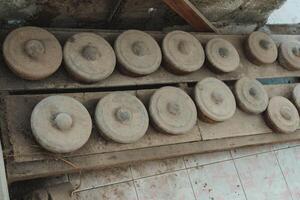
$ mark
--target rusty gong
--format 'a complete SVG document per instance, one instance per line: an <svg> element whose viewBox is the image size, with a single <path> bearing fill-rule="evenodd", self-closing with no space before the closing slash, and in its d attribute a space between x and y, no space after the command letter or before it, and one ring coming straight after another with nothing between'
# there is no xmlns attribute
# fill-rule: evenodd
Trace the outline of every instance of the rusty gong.
<svg viewBox="0 0 300 200"><path fill-rule="evenodd" d="M144 136L148 128L149 124L149 119L147 111L145 107L141 101L136 97L130 94L122 92L116 92L107 95L101 99L99 101L96 108L95 115L95 122L101 134L106 138L119 143L131 143L135 142L140 139Z"/></svg>
<svg viewBox="0 0 300 200"><path fill-rule="evenodd" d="M177 74L184 74L193 72L200 69L204 63L205 57L204 50L199 40L196 39L192 34L182 31L172 31L165 36L163 40L162 46L163 56L165 62L165 66L171 71Z"/></svg>
<svg viewBox="0 0 300 200"><path fill-rule="evenodd" d="M209 62L215 71L219 72L223 72L225 73L235 71L239 66L240 62L240 58L238 53L234 46L229 42L228 41L221 38L216 38L209 40L206 46L205 50L207 58Z"/></svg>
<svg viewBox="0 0 300 200"><path fill-rule="evenodd" d="M154 38L150 35L145 32L136 30L129 30L124 32L118 36L115 42L114 47L118 62L120 66L120 70L124 72L129 75L136 76L142 76L150 74L156 71L160 66L162 58L162 54L160 48L158 44Z"/></svg>
<svg viewBox="0 0 300 200"><path fill-rule="evenodd" d="M13 30L6 38L3 45L3 52L4 58L8 66L15 74L24 79L31 80L38 80L43 79L47 77L56 72L61 64L62 60L62 49L58 41L53 34L44 29L36 27L24 27Z"/></svg>
<svg viewBox="0 0 300 200"><path fill-rule="evenodd" d="M235 89L236 99L238 104L240 108L246 112L254 114L258 114L261 113L267 109L268 103L269 100L268 95L263 86L259 81L245 77L237 81L235 85Z"/></svg>
<svg viewBox="0 0 300 200"><path fill-rule="evenodd" d="M236 102L234 96L232 92L227 85L218 79L209 77L202 80L202 81L198 82L194 89L194 94L195 102L201 115L206 121L211 122L219 122L224 121L230 118L234 115L236 108Z"/></svg>
<svg viewBox="0 0 300 200"><path fill-rule="evenodd" d="M296 131L297 128L298 130L299 124L299 116L298 112L296 108L287 98L280 96L275 96L270 99L269 104L267 110L267 119L271 128L275 131L282 133L290 133Z"/></svg>
<svg viewBox="0 0 300 200"><path fill-rule="evenodd" d="M69 38L65 45L63 50L65 66L68 72L76 79L82 82L89 83L100 81L106 78L111 75L114 70L116 63L116 59L114 51L110 44L106 40L100 36L96 34L92 33L78 33Z"/></svg>
<svg viewBox="0 0 300 200"><path fill-rule="evenodd" d="M37 104L34 109L31 115L31 126L32 132L37 142L43 147L49 151L56 153L65 153L72 152L78 149L84 145L88 140L90 136L92 128L92 121L89 113L83 105L78 101L71 97L65 96L51 96L44 99Z"/></svg>
<svg viewBox="0 0 300 200"><path fill-rule="evenodd" d="M270 64L275 62L278 56L278 50L276 45L272 38L267 34L263 32L255 31L257 32L254 32L249 35L245 44L246 55L249 59L249 60L255 64L259 65L264 64Z"/></svg>
<svg viewBox="0 0 300 200"><path fill-rule="evenodd" d="M289 70L300 70L300 42L294 41L292 41L282 42L279 48L279 61L282 66Z"/></svg>
<svg viewBox="0 0 300 200"><path fill-rule="evenodd" d="M188 94L179 88L167 86L159 89L154 92L150 99L149 106L149 114L154 125L158 130L167 133L176 135L178 134L182 134L186 133L192 129L195 125L197 120L197 111L196 107L194 103Z"/></svg>

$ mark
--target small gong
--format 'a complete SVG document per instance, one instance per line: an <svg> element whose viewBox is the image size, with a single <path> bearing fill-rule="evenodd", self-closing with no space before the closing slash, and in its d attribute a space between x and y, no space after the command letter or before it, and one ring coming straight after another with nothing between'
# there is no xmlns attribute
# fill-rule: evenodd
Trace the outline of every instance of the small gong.
<svg viewBox="0 0 300 200"><path fill-rule="evenodd" d="M198 82L194 89L194 96L196 105L201 115L200 115L205 121L212 122L219 122L224 121L230 118L234 115L236 108L236 102L234 96L232 92L227 85L218 79L209 77L202 80L202 81Z"/></svg>
<svg viewBox="0 0 300 200"><path fill-rule="evenodd" d="M65 66L68 72L76 79L82 82L89 83L100 81L106 78L111 75L114 70L116 63L116 59L115 54L113 49L110 45L105 39L98 35L93 33L78 33L69 38L64 47L64 58Z"/></svg>
<svg viewBox="0 0 300 200"><path fill-rule="evenodd" d="M279 48L279 61L282 66L289 70L300 70L300 42L294 41L292 41L282 42Z"/></svg>
<svg viewBox="0 0 300 200"><path fill-rule="evenodd" d="M239 67L240 62L240 58L238 53L234 46L229 42L221 38L214 38L209 41L206 45L206 55L209 62L215 71L220 72L231 72L235 70Z"/></svg>
<svg viewBox="0 0 300 200"><path fill-rule="evenodd" d="M136 30L128 30L119 35L115 42L114 48L121 71L125 72L127 74L134 76L142 76L150 74L156 71L159 67L161 63L162 58L162 54L159 46L157 42L148 34L144 32Z"/></svg>
<svg viewBox="0 0 300 200"><path fill-rule="evenodd" d="M18 76L24 79L31 80L38 80L43 79L53 74L58 69L61 64L62 60L62 49L57 39L49 32L41 28L35 27L22 27L15 30L9 33L4 42L3 47L3 52L4 58L9 68Z"/></svg>
<svg viewBox="0 0 300 200"><path fill-rule="evenodd" d="M269 100L268 95L263 86L259 81L245 77L237 81L235 85L235 91L237 102L240 108L246 112L254 114L258 114L261 113L267 109L268 103Z"/></svg>
<svg viewBox="0 0 300 200"><path fill-rule="evenodd" d="M298 110L300 111L300 84L297 84L294 88L292 94L293 101Z"/></svg>
<svg viewBox="0 0 300 200"><path fill-rule="evenodd" d="M38 143L43 147L49 151L56 153L65 153L72 152L82 147L88 140L90 136L92 128L92 121L89 113L85 107L78 101L71 97L65 96L51 96L44 99L37 104L33 110L31 117L31 126L32 132Z"/></svg>
<svg viewBox="0 0 300 200"><path fill-rule="evenodd" d="M145 134L148 128L149 122L148 114L146 109L142 102L136 97L127 93L120 92L116 92L108 95L99 100L96 108L95 115L95 122L101 134L106 138L119 143L132 143L137 141L142 138Z"/></svg>
<svg viewBox="0 0 300 200"><path fill-rule="evenodd" d="M200 69L204 63L205 57L204 51L202 46L200 42L194 36L189 33L182 31L174 31L169 33L164 37L162 45L162 49L165 63L165 67L169 68L170 71L179 74L185 74L193 72Z"/></svg>
<svg viewBox="0 0 300 200"><path fill-rule="evenodd" d="M275 62L277 58L278 54L277 46L276 45L272 38L267 34L263 32L262 32L257 31L250 34L245 44L246 55L249 59L249 60L255 64L259 65L264 64L270 64Z"/></svg>
<svg viewBox="0 0 300 200"><path fill-rule="evenodd" d="M298 112L296 108L287 98L279 96L275 96L270 99L269 104L267 110L267 119L272 129L281 133L289 133L293 132L297 130L299 126L299 116Z"/></svg>
<svg viewBox="0 0 300 200"><path fill-rule="evenodd" d="M167 133L176 135L178 134L182 134L186 133L192 129L195 125L197 120L197 110L195 105L190 96L186 94L183 90L175 87L171 87L167 86L159 89L151 96L149 104L149 113L152 121L156 128L161 131Z"/></svg>

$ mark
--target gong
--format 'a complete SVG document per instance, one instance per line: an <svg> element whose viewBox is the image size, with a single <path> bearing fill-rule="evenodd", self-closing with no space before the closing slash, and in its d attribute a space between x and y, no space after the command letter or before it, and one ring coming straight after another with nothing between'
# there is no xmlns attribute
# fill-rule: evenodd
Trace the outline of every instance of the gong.
<svg viewBox="0 0 300 200"><path fill-rule="evenodd" d="M281 43L281 44L279 48L279 63L284 67L289 70L299 70L300 68L300 43L296 41L289 41Z"/></svg>
<svg viewBox="0 0 300 200"><path fill-rule="evenodd" d="M65 153L72 152L82 147L88 140L90 136L92 128L92 121L89 113L85 107L78 101L71 97L65 96L51 96L44 99L37 104L34 108L31 115L31 128L33 135L38 143L43 147L49 151L56 153Z"/></svg>
<svg viewBox="0 0 300 200"><path fill-rule="evenodd" d="M205 50L207 58L213 70L217 72L221 72L225 73L235 71L239 66L240 62L240 58L238 53L234 46L229 42L221 38L215 38L210 40L209 40L206 46Z"/></svg>
<svg viewBox="0 0 300 200"><path fill-rule="evenodd" d="M267 119L271 128L275 131L282 133L289 133L293 132L297 130L299 126L299 116L298 112L296 108L287 98L279 96L275 96L270 99L269 104L267 110Z"/></svg>
<svg viewBox="0 0 300 200"><path fill-rule="evenodd" d="M243 111L254 114L258 114L261 113L267 109L268 103L269 100L268 95L263 86L259 81L245 77L237 81L235 85L235 89L236 99L239 106Z"/></svg>
<svg viewBox="0 0 300 200"><path fill-rule="evenodd" d="M132 143L137 141L142 138L145 134L148 128L149 124L149 119L147 111L145 107L141 101L136 97L127 93L123 92L115 92L108 95L100 99L97 105L95 113L95 122L101 134L106 138L113 141L120 143Z"/></svg>
<svg viewBox="0 0 300 200"><path fill-rule="evenodd" d="M271 64L275 62L278 56L278 50L276 44L271 37L267 34L263 32L255 31L257 32L254 32L249 35L245 44L246 55L250 61L257 65L266 64Z"/></svg>
<svg viewBox="0 0 300 200"><path fill-rule="evenodd" d="M234 96L232 92L227 85L218 79L209 77L204 79L196 84L194 91L194 97L196 105L201 115L205 121L212 122L219 122L224 121L230 119L234 115L236 108L236 102Z"/></svg>
<svg viewBox="0 0 300 200"><path fill-rule="evenodd" d="M5 39L3 46L3 52L4 58L10 70L20 77L24 79L31 80L40 80L50 76L58 69L61 64L62 60L62 50L60 44L53 34L44 29L36 27L23 27L14 30L8 34L8 35Z"/></svg>
<svg viewBox="0 0 300 200"><path fill-rule="evenodd" d="M193 101L188 94L179 88L167 86L159 89L151 96L149 104L149 114L154 125L157 129L163 132L176 135L178 134L182 134L186 133L192 129L195 125L197 120L197 110L195 105Z"/></svg>
<svg viewBox="0 0 300 200"><path fill-rule="evenodd" d="M172 31L165 36L163 40L162 45L163 57L165 62L165 66L172 72L178 74L185 74L193 72L199 70L203 66L205 59L205 55L204 50L199 40L196 39L192 34L182 31Z"/></svg>
<svg viewBox="0 0 300 200"><path fill-rule="evenodd" d="M142 31L134 30L128 30L119 35L116 40L114 46L115 51L116 55L121 71L128 75L137 76L142 76L150 74L156 71L160 66L162 58L162 54L159 46L152 36Z"/></svg>
<svg viewBox="0 0 300 200"><path fill-rule="evenodd" d="M106 40L100 36L96 34L92 33L78 33L69 38L65 44L63 52L64 56L64 60L65 66L68 72L77 80L87 83L91 83L100 81L107 78L113 73L116 63L116 59L114 51L110 44Z"/></svg>

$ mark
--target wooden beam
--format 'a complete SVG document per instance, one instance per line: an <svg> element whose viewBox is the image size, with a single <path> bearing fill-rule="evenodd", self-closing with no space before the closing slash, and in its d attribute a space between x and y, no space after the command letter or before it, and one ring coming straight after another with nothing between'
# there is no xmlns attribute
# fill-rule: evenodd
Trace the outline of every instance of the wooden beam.
<svg viewBox="0 0 300 200"><path fill-rule="evenodd" d="M213 32L218 33L218 31L209 21L192 3L188 0L163 0L166 4L178 14L182 17L193 27L198 31L201 32Z"/></svg>

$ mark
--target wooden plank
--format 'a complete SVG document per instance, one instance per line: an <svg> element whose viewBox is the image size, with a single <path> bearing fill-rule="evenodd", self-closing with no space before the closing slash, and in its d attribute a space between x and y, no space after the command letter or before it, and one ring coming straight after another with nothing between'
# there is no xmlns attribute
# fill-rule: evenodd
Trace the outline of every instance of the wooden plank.
<svg viewBox="0 0 300 200"><path fill-rule="evenodd" d="M188 0L175 0L177 1L171 0L163 0L167 5L183 18L196 30L200 32L213 32L218 33L218 31L209 21L192 3Z"/></svg>
<svg viewBox="0 0 300 200"><path fill-rule="evenodd" d="M22 92L30 90L46 91L53 90L57 91L61 90L72 89L98 90L99 89L129 86L161 84L171 84L183 82L197 82L208 76L217 78L223 80L236 80L244 76L260 78L287 77L300 77L300 71L289 71L280 66L277 62L273 64L262 66L257 66L249 62L246 57L243 50L243 43L246 36L238 35L217 35L198 33L192 33L204 46L210 38L221 37L231 42L237 49L241 58L241 63L239 69L234 72L223 74L216 74L211 71L207 63L199 70L191 74L179 76L166 71L163 66L157 71L150 75L142 77L130 77L119 73L117 68L110 77L97 83L91 84L82 84L73 80L65 71L63 65L53 76L41 81L26 81L14 75L5 65L2 56L0 56L0 91L17 91ZM92 31L102 36L112 43L120 32L116 31L88 30L73 29L61 30L52 29L52 31L61 42L63 44L68 37L81 31ZM281 41L299 39L300 36L296 35L272 35L273 39L279 44ZM162 32L149 32L159 43L165 34ZM3 40L7 33L7 31L0 31L0 42Z"/></svg>
<svg viewBox="0 0 300 200"><path fill-rule="evenodd" d="M13 150L11 154L16 162L22 162L39 160L50 159L57 157L57 155L48 152L44 150L36 143L34 138L32 135L30 125L30 119L31 113L35 105L42 99L50 95L21 95L13 96L14 95L5 97L5 102L7 111L5 120L7 129L4 134L8 134ZM69 154L59 155L59 156L64 158L109 152L143 148L147 147L181 143L201 140L201 138L198 127L196 125L188 134L175 136L171 136L157 131L150 126L145 136L137 142L132 144L121 144L105 140L100 135L94 125L89 141L82 148L75 152ZM82 93L64 94L73 97L83 103L83 105L87 108L93 118L96 105L100 98L109 93L106 92L98 92L94 93ZM147 104L147 101L154 91L152 90L139 91L139 98ZM128 93L135 95L137 91L128 91ZM11 146L7 146L8 149Z"/></svg>
<svg viewBox="0 0 300 200"><path fill-rule="evenodd" d="M22 180L53 176L70 173L77 173L88 170L101 169L121 165L142 161L163 159L187 155L199 153L205 153L224 150L246 146L260 145L300 140L300 130L292 134L279 134L273 133L250 136L237 137L195 142L167 145L155 147L129 150L125 151L117 152L104 153L66 159L62 159L48 160L43 162L37 161L33 162L15 163L8 160L6 165L7 169L7 174L9 183Z"/></svg>

